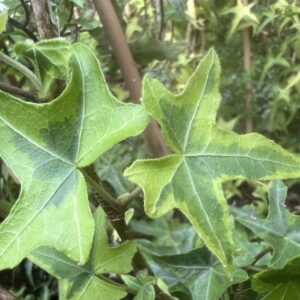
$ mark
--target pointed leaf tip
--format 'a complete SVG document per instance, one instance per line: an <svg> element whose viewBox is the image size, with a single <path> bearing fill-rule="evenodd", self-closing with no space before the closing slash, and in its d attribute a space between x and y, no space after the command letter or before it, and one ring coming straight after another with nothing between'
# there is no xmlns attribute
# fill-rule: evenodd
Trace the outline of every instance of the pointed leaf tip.
<svg viewBox="0 0 300 300"><path fill-rule="evenodd" d="M174 154L159 159L141 160L133 164L126 173L132 181L140 185L145 193L145 212L152 217L157 217L173 208L178 208L185 214L207 246L220 260L229 272L232 264L232 238L229 212L222 188L222 182L243 178L247 179L268 180L300 177L300 160L273 142L258 134L239 135L231 131L225 131L218 128L215 123L217 111L221 100L219 90L220 70L220 63L215 50L211 49L203 58L187 82L185 87L181 93L174 94L152 81L143 87L143 100L147 111L158 121L161 126L164 137Z"/></svg>

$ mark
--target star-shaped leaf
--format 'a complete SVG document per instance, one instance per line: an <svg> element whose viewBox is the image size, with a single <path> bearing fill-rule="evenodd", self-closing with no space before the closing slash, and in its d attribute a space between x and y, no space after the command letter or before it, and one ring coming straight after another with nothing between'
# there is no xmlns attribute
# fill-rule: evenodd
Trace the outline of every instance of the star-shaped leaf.
<svg viewBox="0 0 300 300"><path fill-rule="evenodd" d="M258 134L239 135L233 132L219 129L215 124L216 115L220 100L218 88L220 72L220 64L215 51L211 50L204 58L194 73L188 81L183 92L175 95L166 90L159 82L148 77L144 79L143 94L143 101L147 111L160 123L165 138L174 153L160 159L139 160L126 170L125 174L128 178L142 187L145 195L145 211L151 217L157 217L176 207L184 213L193 225L210 250L229 268L232 263L232 244L231 229L227 204L222 192L222 181L245 178L256 179L292 178L300 176L300 159L287 152L273 142Z"/></svg>
<svg viewBox="0 0 300 300"><path fill-rule="evenodd" d="M252 288L256 291L262 294L264 293L262 300L285 300L300 299L300 261L299 257L289 262L282 270L268 270L257 274L253 277L252 282Z"/></svg>
<svg viewBox="0 0 300 300"><path fill-rule="evenodd" d="M107 241L105 221L105 215L102 209L98 208L94 216L96 226L93 245L89 255L89 259L85 265L80 266L76 263L52 248L42 247L37 249L30 254L29 259L44 269L59 280L60 299L66 299L73 300L77 299L86 300L94 299L101 300L116 300L124 298L127 294L123 287L115 284L101 274L105 273L126 274L132 270L131 261L136 251L136 241L128 241L116 247L109 247Z"/></svg>
<svg viewBox="0 0 300 300"><path fill-rule="evenodd" d="M255 4L256 3L251 3L247 5L243 3L243 0L238 0L236 1L237 5L233 7L224 11L223 14L234 14L232 21L231 27L229 32L228 37L229 38L234 34L243 21L246 22L246 26L258 24L258 20L255 14L251 12L251 10Z"/></svg>
<svg viewBox="0 0 300 300"><path fill-rule="evenodd" d="M165 256L158 257L154 256L148 258L151 267L155 274L163 279L168 286L170 286L170 292L181 291L190 295L193 300L218 300L226 289L233 284L245 281L248 277L246 272L237 268L233 269L232 278L228 275L224 268L212 254L204 247L200 248L184 254Z"/></svg>
<svg viewBox="0 0 300 300"><path fill-rule="evenodd" d="M87 260L93 238L94 224L89 206L85 180L79 169L90 164L116 143L130 136L139 134L144 128L148 121L148 117L141 106L130 104L124 104L115 99L109 91L106 84L98 61L90 49L82 44L74 44L70 64L72 72L72 76L66 89L56 100L46 104L35 104L22 101L0 91L0 138L1 142L0 155L21 182L22 186L19 198L9 215L0 227L0 269L12 267L16 265L33 250L41 246L52 246L82 264Z"/></svg>
<svg viewBox="0 0 300 300"><path fill-rule="evenodd" d="M264 240L270 243L274 250L274 254L271 263L272 268L283 268L289 260L300 255L300 234L299 230L300 226L300 217L292 214L285 208L284 204L287 192L287 187L280 181L273 181L269 191L269 213L266 219L258 219L257 217L249 215L239 214L239 210L235 210L237 216L236 220L254 232Z"/></svg>

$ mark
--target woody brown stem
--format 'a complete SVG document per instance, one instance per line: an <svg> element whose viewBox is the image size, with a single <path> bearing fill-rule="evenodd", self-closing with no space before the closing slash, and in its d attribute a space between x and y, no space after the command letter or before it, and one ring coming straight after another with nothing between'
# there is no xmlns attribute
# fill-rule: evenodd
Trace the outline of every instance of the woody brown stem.
<svg viewBox="0 0 300 300"><path fill-rule="evenodd" d="M246 119L246 127L245 129L246 133L252 132L253 130L253 126L252 113L253 109L252 100L252 87L250 75L251 69L251 50L250 31L250 27L246 27L248 28L243 29L243 57L244 69L247 75L247 80L245 86L245 97ZM245 5L249 2L246 0L243 1Z"/></svg>
<svg viewBox="0 0 300 300"><path fill-rule="evenodd" d="M130 50L120 23L111 1L109 0L94 0L94 3L96 10L100 17L105 31L119 66L133 102L139 103L141 96L141 90L142 86L141 82L141 78ZM146 132L147 141L151 151L156 156L161 156L166 153L166 148L162 138L158 124L153 120L151 120Z"/></svg>
<svg viewBox="0 0 300 300"><path fill-rule="evenodd" d="M47 0L31 0L33 10L36 21L37 28L41 39L49 39L54 37L54 31L52 23L50 16L49 11Z"/></svg>

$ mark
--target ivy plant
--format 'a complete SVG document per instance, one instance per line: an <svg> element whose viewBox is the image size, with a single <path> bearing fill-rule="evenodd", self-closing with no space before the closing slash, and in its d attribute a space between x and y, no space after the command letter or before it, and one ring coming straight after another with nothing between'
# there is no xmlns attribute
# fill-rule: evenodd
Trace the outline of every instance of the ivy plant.
<svg viewBox="0 0 300 300"><path fill-rule="evenodd" d="M109 90L98 59L90 48L81 43L72 44L60 38L33 44L29 43L17 44L16 51L23 58L29 59L35 72L20 66L20 62L9 62L37 82L41 89L36 93L44 98L42 103L33 102L32 98L20 99L0 90L0 156L21 186L19 197L12 208L6 208L7 216L0 226L0 270L16 267L25 258L58 279L60 299L122 299L129 294L136 299L197 299L217 300L237 284L252 285L252 290L266 299L281 299L285 294L295 298L300 293L296 285L299 275L300 242L299 237L299 217L291 214L284 206L288 188L278 179L297 179L300 175L300 158L263 136L255 133L243 135L217 127L216 118L221 99L219 85L221 68L217 53L212 49L204 57L179 94L171 93L157 80L146 75L143 81L142 105L120 102ZM102 182L93 163L101 169L101 156L114 154L114 161L122 162L121 151L108 152L114 145L127 138L141 134L149 123L149 116L153 117L159 124L165 140L169 147L169 154L159 158L139 159L126 169L124 175L138 186L130 193L121 194L126 185L117 190L118 199L108 189L115 181ZM269 207L266 219L255 217L244 208L230 210L224 195L224 182L241 179L260 180L274 180L269 189ZM66 79L66 86L57 98L47 102L53 80ZM142 217L144 212L150 217L159 219L150 221ZM139 206L144 196L144 210ZM280 272L289 276L283 279ZM119 176L119 170L112 173Z"/></svg>
<svg viewBox="0 0 300 300"><path fill-rule="evenodd" d="M139 160L126 170L125 175L143 188L145 196L145 212L152 217L157 217L176 207L185 214L207 246L220 260L229 271L232 266L232 239L230 219L227 205L222 190L223 181L245 178L261 180L268 180L282 178L295 178L300 176L300 159L261 135L253 133L244 135L239 135L231 131L222 130L216 126L215 121L218 107L221 99L218 88L220 73L220 62L214 50L210 50L187 82L183 91L176 95L170 92L158 81L152 79L148 76L144 78L143 95L143 102L146 110L161 124L163 134L173 154L157 159Z"/></svg>
<svg viewBox="0 0 300 300"><path fill-rule="evenodd" d="M54 249L43 247L39 248L31 253L29 257L32 261L46 270L51 274L59 279L60 298L65 299L91 299L95 297L100 300L110 299L115 300L122 299L126 295L126 291L123 286L118 285L111 281L106 277L101 275L110 273L125 274L132 270L131 260L136 251L136 241L128 241L117 247L108 247L108 243L106 234L105 215L103 210L99 207L94 215L95 225L95 232L93 242L88 261L83 266L79 266L77 262L70 259Z"/></svg>
<svg viewBox="0 0 300 300"><path fill-rule="evenodd" d="M98 61L90 49L82 44L73 44L72 49L72 56L70 60L70 79L67 87L59 97L50 103L40 104L25 102L0 91L0 138L4 146L0 151L1 156L20 181L22 186L19 198L8 216L0 227L0 269L14 267L32 251L41 246L51 246L79 264L83 264L88 260L94 232L94 223L89 205L85 180L80 169L87 166L116 143L130 136L139 134L147 124L148 117L141 106L122 103L113 97L107 87Z"/></svg>

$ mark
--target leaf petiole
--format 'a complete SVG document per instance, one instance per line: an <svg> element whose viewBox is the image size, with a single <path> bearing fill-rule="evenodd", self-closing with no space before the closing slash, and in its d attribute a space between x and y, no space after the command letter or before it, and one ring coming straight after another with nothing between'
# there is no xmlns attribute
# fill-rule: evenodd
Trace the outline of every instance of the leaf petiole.
<svg viewBox="0 0 300 300"><path fill-rule="evenodd" d="M9 65L14 68L20 72L31 81L34 86L38 91L41 90L42 86L40 81L36 75L28 68L22 64L17 61L13 59L7 55L1 52L0 53L0 61L1 61Z"/></svg>

